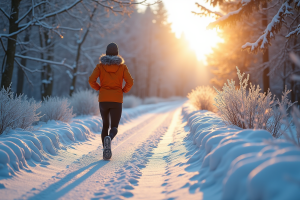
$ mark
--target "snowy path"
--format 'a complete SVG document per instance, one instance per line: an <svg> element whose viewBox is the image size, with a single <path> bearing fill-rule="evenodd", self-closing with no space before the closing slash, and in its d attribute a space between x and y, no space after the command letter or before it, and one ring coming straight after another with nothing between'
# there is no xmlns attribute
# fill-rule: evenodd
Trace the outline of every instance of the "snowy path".
<svg viewBox="0 0 300 200"><path fill-rule="evenodd" d="M34 173L23 174L19 176L7 180L5 190L0 190L0 195L10 197L6 199L123 199L127 198L138 199L159 199L184 199L188 197L191 199L197 199L201 198L201 194L194 194L195 192L191 186L195 183L189 179L198 173L194 172L185 172L186 163L190 154L187 153L195 150L195 146L183 141L187 134L184 128L185 123L182 122L181 110L182 102L166 105L149 113L145 114L130 122L120 126L118 135L112 145L113 158L109 161L102 160L102 149L99 135L93 140L76 145L68 151L62 151L59 155L54 157L47 168L36 167ZM62 163L59 162L64 159Z"/></svg>

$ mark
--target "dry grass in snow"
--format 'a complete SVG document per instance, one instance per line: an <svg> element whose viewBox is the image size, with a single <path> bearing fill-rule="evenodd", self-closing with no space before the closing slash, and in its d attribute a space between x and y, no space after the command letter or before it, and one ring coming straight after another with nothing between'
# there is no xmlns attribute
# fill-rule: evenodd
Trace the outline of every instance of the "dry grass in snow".
<svg viewBox="0 0 300 200"><path fill-rule="evenodd" d="M300 113L299 109L295 106L294 105L292 112L291 111L292 120L288 119L288 117L286 117L281 121L286 125L284 126L288 127L288 131L282 131L283 134L286 139L294 144L298 146L300 146ZM283 114L287 116L286 112L287 111L283 110ZM292 122L294 127L293 128L290 126L291 120Z"/></svg>
<svg viewBox="0 0 300 200"><path fill-rule="evenodd" d="M189 98L191 104L195 106L197 109L202 110L206 110L214 112L216 112L216 108L214 105L214 99L216 95L216 93L211 87L207 86L199 86L191 92L190 92L187 97Z"/></svg>
<svg viewBox="0 0 300 200"><path fill-rule="evenodd" d="M39 108L40 113L41 111L42 117L40 121L48 122L46 121L51 120L57 120L65 122L69 122L75 115L73 114L73 110L72 106L70 109L70 103L69 103L67 98L52 97L48 97L46 98L45 98L40 109Z"/></svg>
<svg viewBox="0 0 300 200"><path fill-rule="evenodd" d="M31 127L32 123L39 121L40 117L39 113L36 112L37 110L41 105L40 103L36 103L33 99L27 99L27 96L19 95L21 96L14 96L13 92L12 92L10 87L6 89L2 88L0 92L0 135L4 132L10 130L8 129L13 129L18 128L27 129Z"/></svg>
<svg viewBox="0 0 300 200"><path fill-rule="evenodd" d="M226 124L235 125L244 129L264 129L270 132L273 136L277 138L281 135L281 125L280 121L286 116L280 111L283 109L286 111L293 105L287 97L290 91L285 89L282 96L281 101L272 95L270 91L266 94L267 93L262 93L260 87L250 84L249 90L247 90L248 83L249 79L249 75L244 79L245 73L241 74L239 69L237 67L237 73L239 80L239 88L236 88L234 80L228 80L227 84L225 83L221 92L216 89L217 93L216 99L216 105L219 111L219 115L220 115Z"/></svg>
<svg viewBox="0 0 300 200"><path fill-rule="evenodd" d="M92 91L93 90L80 90L76 92L75 92L70 99L70 104L72 108L73 106L73 113L75 113L77 115L98 115L100 114L99 107L98 99L98 95L97 93Z"/></svg>

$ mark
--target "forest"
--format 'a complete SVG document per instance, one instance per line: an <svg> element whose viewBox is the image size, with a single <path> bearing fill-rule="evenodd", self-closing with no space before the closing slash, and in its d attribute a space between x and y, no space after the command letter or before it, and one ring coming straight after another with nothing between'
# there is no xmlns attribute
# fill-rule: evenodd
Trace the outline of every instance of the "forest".
<svg viewBox="0 0 300 200"><path fill-rule="evenodd" d="M252 82L260 85L263 91L267 93L268 89L279 97L286 86L291 90L290 98L292 102L299 101L299 83L297 77L299 70L296 60L299 53L299 43L298 39L299 33L299 18L300 14L299 9L299 1L228 1L210 0L211 7L219 7L218 11L206 7L200 2L196 4L199 9L194 13L200 16L213 16L216 20L209 25L208 28L215 28L217 27L221 29L219 33L224 41L213 48L213 53L207 56L208 64L212 69L213 76L211 83L215 86L220 88L227 79L233 79L235 72L236 65L244 72L251 74L250 78Z"/></svg>
<svg viewBox="0 0 300 200"><path fill-rule="evenodd" d="M210 85L220 88L226 80L234 77L236 65L243 71L251 74L251 81L260 85L264 92L269 90L278 96L286 86L293 91L290 94L292 102L298 101L300 88L296 76L299 71L298 67L290 58L291 53L297 54L299 50L298 40L299 28L299 19L298 2L290 1L283 3L279 1L257 2L249 3L242 1L224 1L197 2L191 12L200 17L209 17L215 19L208 27L216 29L222 41L212 47L212 51L206 55L206 62L199 61L184 34L178 39L172 29L172 23L168 19L168 13L163 2L111 1L81 0L55 1L5 0L0 2L0 35L1 87L7 87L11 84L12 90L17 94L24 94L37 100L41 100L48 96L69 96L75 91L82 89L89 89L87 79L98 62L100 55L104 53L107 44L114 42L119 45L120 53L124 58L135 81L135 86L129 94L142 98L154 96L162 97L179 96L186 96L189 91L199 85ZM203 76L199 69L204 67L208 76ZM139 10L139 6L144 7L143 11ZM237 14L236 9L242 9ZM11 10L15 10L10 17Z"/></svg>
<svg viewBox="0 0 300 200"><path fill-rule="evenodd" d="M200 64L183 35L178 39L171 29L171 25L167 20L167 12L163 3L151 2L155 7L150 7L149 2L80 0L54 1L7 0L0 3L1 12L0 35L1 47L0 51L1 69L1 87L7 87L11 84L12 90L18 94L24 94L37 100L41 100L48 96L70 96L75 90L90 89L88 78L99 61L99 57L104 54L106 46L111 42L115 42L119 46L120 54L124 59L135 81L135 86L129 94L142 98L154 96L162 97L179 96L185 96L193 88L202 82L197 75ZM137 5L147 8L142 12L137 10ZM8 14L12 10L17 10L9 19Z"/></svg>

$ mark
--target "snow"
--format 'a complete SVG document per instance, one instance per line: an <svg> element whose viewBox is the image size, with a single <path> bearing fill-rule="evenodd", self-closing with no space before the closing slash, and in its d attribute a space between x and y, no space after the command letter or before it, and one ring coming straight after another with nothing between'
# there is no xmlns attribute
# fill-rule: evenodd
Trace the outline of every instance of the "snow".
<svg viewBox="0 0 300 200"><path fill-rule="evenodd" d="M297 37L300 33L300 24L298 24L297 28L287 34L285 37L289 38L290 37L293 35L297 35ZM299 0L298 5L300 2Z"/></svg>
<svg viewBox="0 0 300 200"><path fill-rule="evenodd" d="M300 178L299 166L300 162L300 149L291 143L281 139L273 139L270 133L264 130L257 130L243 129L233 126L229 127L224 124L219 116L209 111L196 111L187 104L183 109L183 113L187 119L191 132L191 139L199 148L188 162L195 166L198 170L199 174L197 175L198 187L205 194L213 199L229 199L233 200L250 199L297 199L300 194L299 186Z"/></svg>
<svg viewBox="0 0 300 200"><path fill-rule="evenodd" d="M291 3L287 1L285 2L284 2L276 14L268 25L264 31L263 35L262 35L258 38L256 42L252 43L247 42L247 43L242 46L242 49L246 49L249 48L251 52L257 50L257 48L264 49L265 49L270 42L270 39L274 37L274 34L272 33L276 33L280 30L281 24L285 22L284 17L288 15L292 15L293 13L291 12L292 8L289 4Z"/></svg>
<svg viewBox="0 0 300 200"><path fill-rule="evenodd" d="M149 105L144 105L128 109L124 109L118 135L112 142L113 158L109 161L102 160L102 146L100 141L101 121L100 116L83 116L74 118L72 122L68 123L53 121L36 125L34 131L23 131L19 129L0 136L0 195L12 199L122 199L126 198L139 199L228 199L232 200L271 199L298 199L300 192L299 188L300 178L300 149L284 139L274 139L266 130L247 130L232 126L226 126L221 119L213 112L195 110L188 102L182 106L183 101L176 101Z"/></svg>
<svg viewBox="0 0 300 200"><path fill-rule="evenodd" d="M219 24L220 23L227 20L231 17L237 15L238 15L243 11L243 7L242 7L237 10L230 12L227 14L222 16L215 21L209 24L208 27L209 28L213 28Z"/></svg>
<svg viewBox="0 0 300 200"><path fill-rule="evenodd" d="M73 76L69 70L66 70L66 72L71 80L72 78L73 80Z"/></svg>
<svg viewBox="0 0 300 200"><path fill-rule="evenodd" d="M73 66L70 65L64 62L67 60L64 59L60 62L58 62L47 60L37 58L26 56L21 55L19 54L15 54L15 57L17 57L30 60L36 61L38 62L47 63L60 66L64 66L71 70L73 70ZM1 33L0 36L1 38ZM27 67L26 69L28 70ZM21 28L20 30L22 30Z"/></svg>
<svg viewBox="0 0 300 200"><path fill-rule="evenodd" d="M66 145L76 142L85 141L93 138L95 133L97 134L101 133L102 121L99 116L86 116L84 117L77 117L73 119L71 123L63 123L65 122L51 120L46 123L41 122L33 128L33 131L25 131L21 129L12 130L6 134L2 134L0 137L0 176L7 177L14 176L19 170L29 170L30 166L27 162L31 162L31 166L35 166L39 162L43 161L44 163L48 161L50 155L57 155L57 151L60 149L66 149ZM160 103L160 104L140 106L133 109L124 109L120 123L123 124L149 111L160 107L166 105L166 103Z"/></svg>

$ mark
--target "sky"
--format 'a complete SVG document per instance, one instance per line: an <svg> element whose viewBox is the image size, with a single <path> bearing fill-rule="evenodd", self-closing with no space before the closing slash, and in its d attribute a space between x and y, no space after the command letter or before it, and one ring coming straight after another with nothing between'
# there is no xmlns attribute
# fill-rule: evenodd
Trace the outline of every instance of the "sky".
<svg viewBox="0 0 300 200"><path fill-rule="evenodd" d="M197 2L209 8L209 5L202 1L198 0L163 0L163 4L164 3L169 15L168 20L172 25L172 29L175 33L178 39L183 33L188 41L189 41L191 49L195 51L197 58L205 63L205 55L211 53L211 48L215 46L218 42L222 42L222 39L218 37L216 30L207 30L206 28L209 23L215 20L215 19L208 17L199 17L192 13L192 11L199 12L199 8L194 4Z"/></svg>

